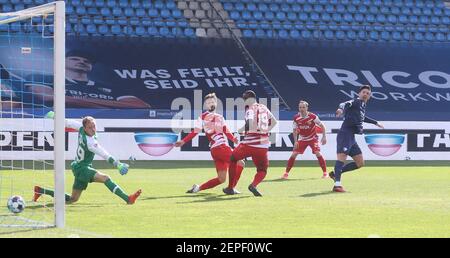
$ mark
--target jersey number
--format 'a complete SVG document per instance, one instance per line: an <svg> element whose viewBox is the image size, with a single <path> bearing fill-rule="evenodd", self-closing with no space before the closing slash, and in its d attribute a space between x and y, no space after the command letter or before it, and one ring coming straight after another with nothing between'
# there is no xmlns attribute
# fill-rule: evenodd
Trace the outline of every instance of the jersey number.
<svg viewBox="0 0 450 258"><path fill-rule="evenodd" d="M258 114L258 128L263 131L267 131L269 126L269 121L268 114L266 113L260 113L262 114Z"/></svg>
<svg viewBox="0 0 450 258"><path fill-rule="evenodd" d="M78 162L84 160L85 152L84 150L80 145L77 149L77 155L76 159Z"/></svg>

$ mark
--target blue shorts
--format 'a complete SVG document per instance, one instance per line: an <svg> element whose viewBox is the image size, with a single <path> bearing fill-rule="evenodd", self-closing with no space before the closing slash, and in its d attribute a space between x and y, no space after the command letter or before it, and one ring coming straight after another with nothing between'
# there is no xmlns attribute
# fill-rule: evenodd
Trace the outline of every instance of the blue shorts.
<svg viewBox="0 0 450 258"><path fill-rule="evenodd" d="M352 157L357 155L362 154L362 152L355 139L355 134L351 132L347 131L340 130L337 135L337 153L344 153L347 155Z"/></svg>

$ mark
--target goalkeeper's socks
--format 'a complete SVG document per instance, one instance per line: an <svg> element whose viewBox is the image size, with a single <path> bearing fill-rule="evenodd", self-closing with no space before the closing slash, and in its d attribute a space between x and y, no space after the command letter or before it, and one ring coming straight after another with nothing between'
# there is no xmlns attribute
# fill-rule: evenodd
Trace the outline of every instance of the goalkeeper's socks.
<svg viewBox="0 0 450 258"><path fill-rule="evenodd" d="M342 170L344 166L344 162L337 160L339 161L336 161L334 169L335 179L336 182L340 182L341 180L341 176Z"/></svg>
<svg viewBox="0 0 450 258"><path fill-rule="evenodd" d="M40 194L47 195L53 197L54 197L54 190L44 188L40 187L39 187L37 192ZM71 196L67 194L65 194L65 201L67 202L71 200Z"/></svg>
<svg viewBox="0 0 450 258"><path fill-rule="evenodd" d="M104 184L110 191L118 196L126 202L128 203L129 199L128 195L125 193L123 191L119 186L110 179L108 179Z"/></svg>
<svg viewBox="0 0 450 258"><path fill-rule="evenodd" d="M342 173L348 172L351 171L358 169L358 167L355 162L351 162L347 164L342 168Z"/></svg>

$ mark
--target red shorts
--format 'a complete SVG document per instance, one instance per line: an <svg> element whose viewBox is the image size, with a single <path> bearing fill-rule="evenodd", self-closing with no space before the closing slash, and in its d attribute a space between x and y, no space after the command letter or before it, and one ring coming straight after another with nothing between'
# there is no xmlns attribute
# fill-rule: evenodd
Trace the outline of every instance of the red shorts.
<svg viewBox="0 0 450 258"><path fill-rule="evenodd" d="M294 152L296 152L302 155L308 146L311 147L312 151L313 154L320 151L320 148L318 139L313 139L315 140L305 141L298 141L298 147L294 149Z"/></svg>
<svg viewBox="0 0 450 258"><path fill-rule="evenodd" d="M267 169L269 165L268 152L268 148L260 148L254 147L244 144L239 144L233 151L232 155L236 161L238 160L242 160L245 158L251 157L253 162L255 165L257 169L257 171L267 171Z"/></svg>
<svg viewBox="0 0 450 258"><path fill-rule="evenodd" d="M218 171L224 170L228 170L230 162L232 151L231 147L223 144L218 146L211 149L211 155L215 163L216 169Z"/></svg>

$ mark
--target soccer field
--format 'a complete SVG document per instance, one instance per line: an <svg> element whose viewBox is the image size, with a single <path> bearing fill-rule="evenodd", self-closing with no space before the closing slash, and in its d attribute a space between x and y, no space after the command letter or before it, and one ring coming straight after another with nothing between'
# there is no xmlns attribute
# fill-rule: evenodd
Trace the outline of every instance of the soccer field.
<svg viewBox="0 0 450 258"><path fill-rule="evenodd" d="M284 170L284 162L272 162L267 178L259 187L264 195L261 199L253 196L246 188L256 172L251 165L244 171L238 187L242 194L234 196L225 196L220 187L196 194L184 194L195 183L201 183L215 175L211 162L192 162L152 162L134 165L127 176L121 176L113 169L99 169L109 174L128 194L142 187L143 194L134 206L126 205L102 184L91 184L78 203L67 206L67 229L0 229L0 237L188 237L364 237L450 237L450 165L445 163L431 163L418 166L412 162L407 166L368 166L356 172L344 174L343 181L348 193L331 193L332 180L320 178L321 170L312 163L298 163L291 173L291 178L286 181L278 180ZM23 215L35 214L48 209L42 207L43 200L34 205L31 201L33 180L37 177L51 182L52 175L48 172L34 174L26 172L14 172L14 183L17 188L30 188L29 194L23 196L29 204ZM4 170L0 172L3 179L2 187L9 187L5 183L13 172ZM6 215L6 196L1 196L2 206L0 214ZM70 188L73 178L71 173L67 173L66 186Z"/></svg>

